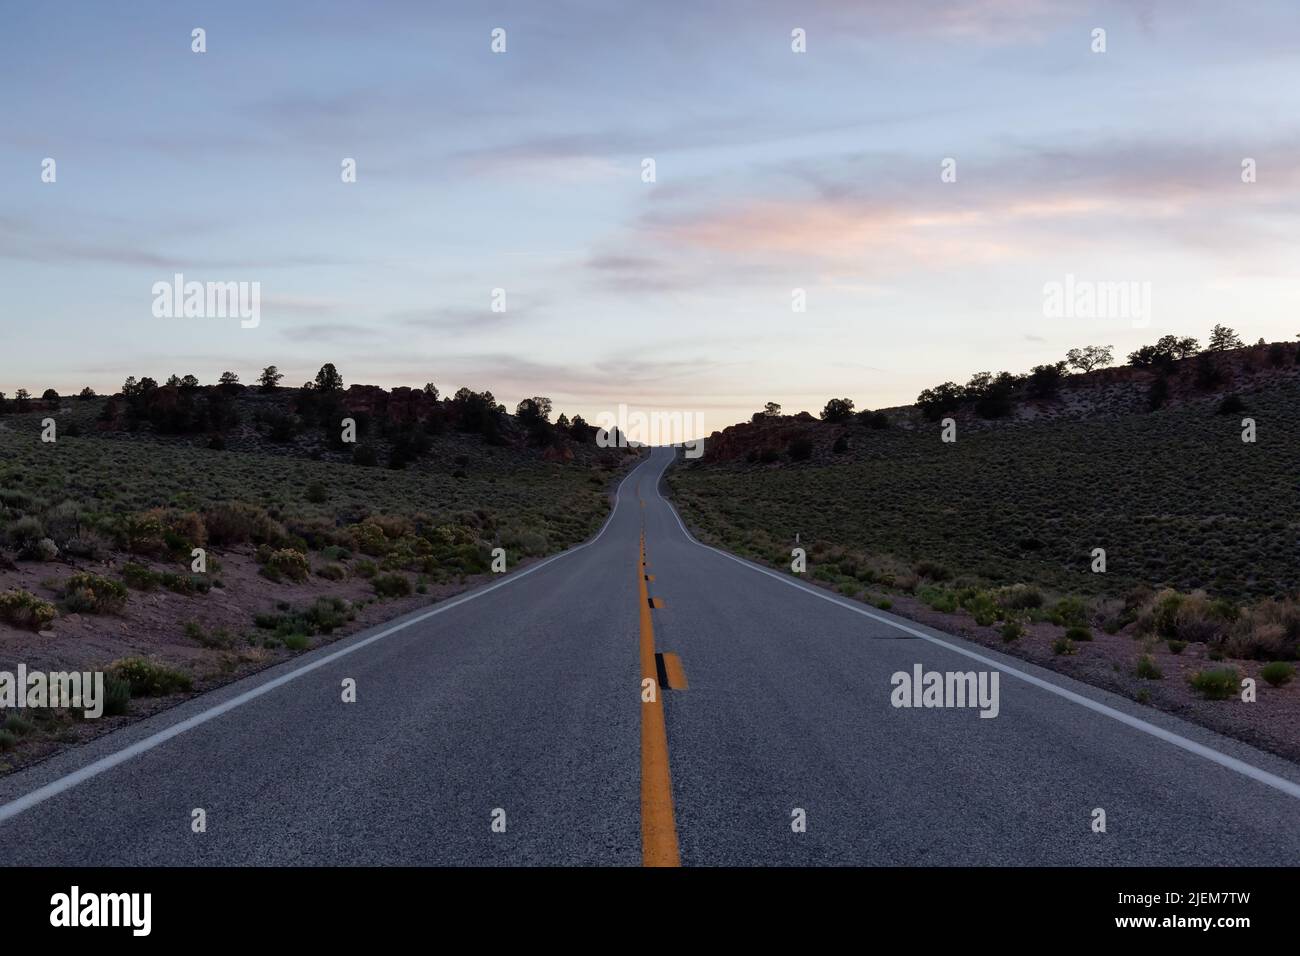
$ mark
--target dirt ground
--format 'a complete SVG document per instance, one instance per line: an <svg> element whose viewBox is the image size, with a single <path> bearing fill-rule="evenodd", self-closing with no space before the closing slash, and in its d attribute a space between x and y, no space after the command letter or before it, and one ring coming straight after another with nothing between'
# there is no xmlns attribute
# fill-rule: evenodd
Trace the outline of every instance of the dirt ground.
<svg viewBox="0 0 1300 956"><path fill-rule="evenodd" d="M20 736L14 749L0 755L0 774L32 764L71 744L87 740L302 653L281 646L267 648L261 643L269 633L254 626L255 614L282 612L284 604L298 610L325 596L345 598L355 606L356 618L328 635L313 635L307 649L318 647L481 584L491 575L468 576L455 583L429 584L427 593L398 598L376 599L369 580L358 576L337 582L312 575L304 582L273 582L260 575L252 546L210 553L220 561L221 570L212 576L224 584L203 594L179 594L162 588L145 592L130 590L126 610L116 615L61 613L46 630L38 632L0 623L0 670L13 671L20 660L29 671L100 670L125 657L147 657L192 675L193 691L159 698L134 698L126 715L60 721L56 733L36 733ZM57 604L61 582L79 570L119 579L121 566L129 559L157 570L177 571L176 566L123 555L104 562L54 563L21 563L11 570L0 570L0 593L19 587ZM230 648L205 647L185 633L186 622L197 622L207 633L224 627L236 638Z"/></svg>

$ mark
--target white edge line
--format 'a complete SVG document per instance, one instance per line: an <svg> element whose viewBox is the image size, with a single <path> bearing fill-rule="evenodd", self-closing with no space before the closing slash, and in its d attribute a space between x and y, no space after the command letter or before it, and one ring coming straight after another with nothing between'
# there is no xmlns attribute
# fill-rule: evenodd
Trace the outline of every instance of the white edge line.
<svg viewBox="0 0 1300 956"><path fill-rule="evenodd" d="M668 507L688 541L804 592L984 664L1153 736L1278 790L1300 800L1300 785L1294 782L1163 728L993 659L899 623L842 600L822 591L697 540L690 534L672 503L659 492L659 481L655 482L655 493Z"/></svg>
<svg viewBox="0 0 1300 956"><path fill-rule="evenodd" d="M73 787L156 747L163 743L311 672L407 628L520 579L559 559L576 553L598 542L614 519L621 501L621 492L628 479L651 459L647 458L628 472L616 488L614 505L604 524L593 538L557 554L488 586L460 595L425 612L263 683L230 699L167 727L139 741L50 782L0 807L1 823Z"/></svg>

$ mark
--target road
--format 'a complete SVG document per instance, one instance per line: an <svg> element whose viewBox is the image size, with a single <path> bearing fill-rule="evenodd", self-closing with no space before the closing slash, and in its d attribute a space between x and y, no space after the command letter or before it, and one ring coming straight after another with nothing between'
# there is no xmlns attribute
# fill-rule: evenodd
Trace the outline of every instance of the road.
<svg viewBox="0 0 1300 956"><path fill-rule="evenodd" d="M593 541L479 589L317 650L0 780L0 863L7 865L503 864L508 865L813 865L830 864L1267 865L1300 863L1300 772L1288 762L980 646L848 601L695 543L659 490L672 451L656 449L622 482L610 521ZM891 674L927 670L999 672L999 713L989 720L970 708L895 708ZM678 655L687 689L643 682L657 650ZM356 702L342 700L346 679L355 680ZM1106 831L1094 832L1094 810L1105 810ZM201 808L205 831L191 825Z"/></svg>

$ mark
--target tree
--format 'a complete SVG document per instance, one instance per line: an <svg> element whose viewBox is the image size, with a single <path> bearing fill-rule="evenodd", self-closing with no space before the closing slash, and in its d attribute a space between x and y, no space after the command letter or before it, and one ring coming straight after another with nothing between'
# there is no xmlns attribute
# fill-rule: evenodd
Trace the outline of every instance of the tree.
<svg viewBox="0 0 1300 956"><path fill-rule="evenodd" d="M762 414L766 417L779 417L781 414L782 406L778 403L769 401L765 405Z"/></svg>
<svg viewBox="0 0 1300 956"><path fill-rule="evenodd" d="M1234 330L1221 324L1216 324L1210 335L1208 347L1208 351L1224 351L1243 347L1243 343Z"/></svg>
<svg viewBox="0 0 1300 956"><path fill-rule="evenodd" d="M989 381L981 393L975 397L975 411L981 418L1003 418L1011 412L1013 395L1025 380L1023 376L1015 375L1009 372L1003 371Z"/></svg>
<svg viewBox="0 0 1300 956"><path fill-rule="evenodd" d="M79 399L84 400L88 400L97 397L93 388L86 386L81 391L78 396Z"/></svg>
<svg viewBox="0 0 1300 956"><path fill-rule="evenodd" d="M1081 348L1072 348L1067 352L1066 361L1068 366L1084 373L1090 372L1095 369L1111 365L1113 361L1113 346L1088 346Z"/></svg>
<svg viewBox="0 0 1300 956"><path fill-rule="evenodd" d="M170 387L175 387L179 388L181 384L181 380L180 377L173 373L167 380L165 384Z"/></svg>
<svg viewBox="0 0 1300 956"><path fill-rule="evenodd" d="M564 413L561 413L556 421L556 427L566 431L570 428L570 421Z"/></svg>
<svg viewBox="0 0 1300 956"><path fill-rule="evenodd" d="M179 385L183 389L189 391L199 388L200 383L197 377L192 374L188 374L181 378Z"/></svg>
<svg viewBox="0 0 1300 956"><path fill-rule="evenodd" d="M953 382L946 382L940 385L923 390L918 397L916 403L926 419L936 421L945 413L954 410L959 407L964 397L964 389Z"/></svg>
<svg viewBox="0 0 1300 956"><path fill-rule="evenodd" d="M436 402L439 398L439 391L435 384L430 382L423 387L423 391L431 400Z"/></svg>
<svg viewBox="0 0 1300 956"><path fill-rule="evenodd" d="M516 416L524 425L532 425L539 422L543 423L548 422L552 409L552 401L546 397L536 396L531 398L527 398L518 403L516 410Z"/></svg>
<svg viewBox="0 0 1300 956"><path fill-rule="evenodd" d="M342 391L344 383L342 377L332 363L326 363L320 368L315 379L315 389L322 392Z"/></svg>
<svg viewBox="0 0 1300 956"><path fill-rule="evenodd" d="M15 393L15 400L20 411L25 410L26 406L30 399L30 394L28 390L24 388L19 388Z"/></svg>
<svg viewBox="0 0 1300 956"><path fill-rule="evenodd" d="M131 397L139 393L139 384L134 376L129 376L124 382L121 390L124 397Z"/></svg>
<svg viewBox="0 0 1300 956"><path fill-rule="evenodd" d="M1143 346L1129 355L1128 360L1130 365L1136 368L1154 368L1167 372L1175 361L1190 357L1199 352L1199 342L1193 337L1180 338L1173 335L1162 336L1154 345Z"/></svg>
<svg viewBox="0 0 1300 956"><path fill-rule="evenodd" d="M60 398L59 394L54 388L47 388L42 395L42 400L48 402L58 402Z"/></svg>
<svg viewBox="0 0 1300 956"><path fill-rule="evenodd" d="M264 368L259 378L259 383L260 387L263 392L269 392L273 391L284 377L278 370L277 366L271 365Z"/></svg>
<svg viewBox="0 0 1300 956"><path fill-rule="evenodd" d="M1061 361L1056 363L1036 366L1032 369L1027 381L1027 389L1029 396L1033 398L1046 399L1054 398L1057 394L1066 369L1066 361Z"/></svg>
<svg viewBox="0 0 1300 956"><path fill-rule="evenodd" d="M239 383L239 376L235 373L231 371L224 371L219 379L219 384L228 388Z"/></svg>
<svg viewBox="0 0 1300 956"><path fill-rule="evenodd" d="M581 443L590 443L594 438L596 429L585 421L580 414L575 414L570 424L569 433L572 439Z"/></svg>
<svg viewBox="0 0 1300 956"><path fill-rule="evenodd" d="M852 414L854 407L854 402L847 398L833 398L827 402L820 416L823 421L830 423L837 423L847 421Z"/></svg>

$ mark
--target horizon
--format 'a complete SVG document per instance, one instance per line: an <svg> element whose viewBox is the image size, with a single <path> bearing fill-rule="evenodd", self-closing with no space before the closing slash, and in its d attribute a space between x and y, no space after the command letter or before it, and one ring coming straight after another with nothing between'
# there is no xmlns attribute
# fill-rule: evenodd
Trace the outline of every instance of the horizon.
<svg viewBox="0 0 1300 956"><path fill-rule="evenodd" d="M69 35L56 11L9 8L0 45L7 117L0 152L6 183L0 258L11 329L0 373L14 388L115 391L127 375L195 374L207 383L229 368L247 381L273 363L294 383L333 361L350 383L489 389L508 407L534 394L590 421L619 405L702 416L705 434L746 419L767 401L814 413L832 395L872 408L911 404L921 389L985 369L1023 371L1085 345L1114 345L1116 358L1169 332L1198 334L1223 321L1248 340L1292 340L1297 288L1284 237L1296 224L1294 145L1300 131L1279 96L1293 75L1296 12L1280 2L1228 13L1208 4L975 3L938 2L905 11L821 1L798 11L765 1L733 17L719 4L679 11L605 11L570 2L542 12L514 2L488 12L381 4L363 16L352 8L230 6L217 10L144 3L128 17L73 3L84 27ZM261 322L154 317L151 286L177 272L197 281L261 283ZM1140 285L1146 307L1102 318L1049 317L1046 287L1076 280ZM191 52L192 28L205 29L206 53ZM508 31L505 53L490 50L494 28ZM506 290L506 312L491 312L493 289ZM356 160L356 183L340 181L344 160ZM806 53L792 51L793 29L806 30ZM44 159L57 160L57 180L42 182ZM1105 53L1091 50L1095 28L1106 29ZM655 159L655 182L643 182L643 159ZM948 158L956 159L956 182L940 179ZM807 311L793 311L794 290L804 290Z"/></svg>

